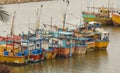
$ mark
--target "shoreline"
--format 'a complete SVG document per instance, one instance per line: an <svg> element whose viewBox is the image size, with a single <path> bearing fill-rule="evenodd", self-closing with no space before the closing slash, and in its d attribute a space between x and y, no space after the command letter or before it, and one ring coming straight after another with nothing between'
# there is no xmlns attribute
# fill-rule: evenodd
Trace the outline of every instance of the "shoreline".
<svg viewBox="0 0 120 73"><path fill-rule="evenodd" d="M13 4L19 3L23 3L34 2L47 1L53 1L51 0L0 0L0 5Z"/></svg>

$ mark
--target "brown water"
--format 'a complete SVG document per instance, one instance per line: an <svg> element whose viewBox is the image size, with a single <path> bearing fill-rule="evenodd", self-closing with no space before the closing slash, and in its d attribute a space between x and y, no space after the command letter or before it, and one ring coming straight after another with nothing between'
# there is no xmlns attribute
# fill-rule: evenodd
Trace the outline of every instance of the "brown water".
<svg viewBox="0 0 120 73"><path fill-rule="evenodd" d="M106 50L107 51L103 51L91 52L87 54L73 57L65 59L66 58L59 58L51 60L44 61L39 63L24 65L26 66L9 66L14 73L119 73L120 69L120 47L119 40L120 42L120 27L116 27L108 26L103 28L110 33L110 42ZM21 33L22 31L27 32L28 30L28 24L30 23L32 27L34 22L35 24L36 18L36 14L37 8L40 8L40 5L43 4L44 8L42 8L41 19L41 24L42 24L45 23L50 23L50 19L52 15L53 19L53 24L58 24L56 25L63 26L61 25L62 21L62 16L66 7L64 3L61 2L63 1L49 1L45 2L37 2L21 4L8 5L4 6L7 11L8 11L12 16L15 10L17 13L15 21L15 33ZM88 10L85 8L87 5L87 0L70 0L70 6L68 7L67 14L67 22L74 23L74 24L77 23L81 22L79 20L78 18L80 17L81 17L81 11L84 10ZM0 24L1 25L0 34L4 35L4 34L8 33L10 28L9 26L11 25L10 23L11 21L7 23L7 25ZM107 0L101 0L97 1L95 0L95 6L107 6ZM112 6L117 7L119 3L119 0L111 0ZM74 17L68 14L70 14L70 13L74 14ZM94 0L91 0L91 4L92 6L92 1ZM30 21L29 23L29 19L30 17ZM41 29L43 26L41 25ZM77 18L75 18L75 17L79 17Z"/></svg>

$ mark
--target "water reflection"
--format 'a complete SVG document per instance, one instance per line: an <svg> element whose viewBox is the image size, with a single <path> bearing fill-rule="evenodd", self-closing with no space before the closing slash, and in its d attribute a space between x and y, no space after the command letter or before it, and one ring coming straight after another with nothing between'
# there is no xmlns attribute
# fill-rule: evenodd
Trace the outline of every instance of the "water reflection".
<svg viewBox="0 0 120 73"><path fill-rule="evenodd" d="M106 50L103 51L99 51L88 53L84 55L74 56L70 58L58 58L51 60L46 60L42 62L38 63L30 64L23 66L9 66L11 67L11 71L12 70L16 73L91 73L89 72L95 73L100 71L98 70L102 69L100 68L105 66L103 65L108 63L107 52Z"/></svg>

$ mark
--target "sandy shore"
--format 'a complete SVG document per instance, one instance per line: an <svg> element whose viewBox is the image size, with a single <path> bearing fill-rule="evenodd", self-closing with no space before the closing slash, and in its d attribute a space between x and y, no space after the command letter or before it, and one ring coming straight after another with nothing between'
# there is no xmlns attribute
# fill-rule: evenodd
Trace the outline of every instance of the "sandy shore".
<svg viewBox="0 0 120 73"><path fill-rule="evenodd" d="M47 0L0 0L0 4L3 4L1 5L5 4L9 4L20 3L32 2L45 1L49 1Z"/></svg>

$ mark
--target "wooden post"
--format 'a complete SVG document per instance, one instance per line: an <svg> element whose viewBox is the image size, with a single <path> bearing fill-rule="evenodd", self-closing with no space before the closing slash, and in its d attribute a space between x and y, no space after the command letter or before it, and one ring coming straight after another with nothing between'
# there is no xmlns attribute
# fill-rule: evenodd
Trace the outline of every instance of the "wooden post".
<svg viewBox="0 0 120 73"><path fill-rule="evenodd" d="M14 46L14 34L12 38L13 38L13 57L14 55L14 49L15 51Z"/></svg>
<svg viewBox="0 0 120 73"><path fill-rule="evenodd" d="M69 55L71 58L72 54L72 37L70 40L71 44L70 45L70 55Z"/></svg>

